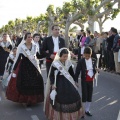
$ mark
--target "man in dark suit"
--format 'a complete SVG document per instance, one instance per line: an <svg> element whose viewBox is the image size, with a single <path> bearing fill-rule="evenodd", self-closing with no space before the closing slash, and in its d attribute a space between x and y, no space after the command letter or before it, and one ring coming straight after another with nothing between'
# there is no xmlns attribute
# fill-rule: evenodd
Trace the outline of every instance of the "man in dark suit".
<svg viewBox="0 0 120 120"><path fill-rule="evenodd" d="M17 47L21 42L22 41L24 36L27 32L27 30L23 30L23 36L22 34L23 37L19 38L18 39L16 45Z"/></svg>
<svg viewBox="0 0 120 120"><path fill-rule="evenodd" d="M113 47L113 43L115 36L116 35L113 35L111 30L113 29L113 26L109 32L109 37L107 39L107 47L109 58L109 70L108 71L114 72L115 71L115 67L114 56L112 48Z"/></svg>
<svg viewBox="0 0 120 120"><path fill-rule="evenodd" d="M59 37L59 26L57 25L53 25L52 28L52 36L48 37L43 41L42 48L42 52L46 57L46 63L47 75L48 75L50 67L55 57L55 55L58 51L60 49L64 47L65 47L65 42L63 38Z"/></svg>

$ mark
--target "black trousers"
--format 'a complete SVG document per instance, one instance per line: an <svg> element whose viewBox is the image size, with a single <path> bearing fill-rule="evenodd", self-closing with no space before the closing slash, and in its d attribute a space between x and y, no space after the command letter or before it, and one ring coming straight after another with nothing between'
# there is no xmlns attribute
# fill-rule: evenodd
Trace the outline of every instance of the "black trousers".
<svg viewBox="0 0 120 120"><path fill-rule="evenodd" d="M93 81L87 82L88 81L83 81L81 82L82 90L82 102L91 102L92 101L93 87Z"/></svg>
<svg viewBox="0 0 120 120"><path fill-rule="evenodd" d="M48 77L49 72L52 62L46 62L46 65L47 75Z"/></svg>
<svg viewBox="0 0 120 120"><path fill-rule="evenodd" d="M81 47L78 47L78 60L81 59Z"/></svg>
<svg viewBox="0 0 120 120"><path fill-rule="evenodd" d="M92 52L92 56L91 57L97 60L97 56L95 52L93 50Z"/></svg>
<svg viewBox="0 0 120 120"><path fill-rule="evenodd" d="M109 68L109 55L107 50L104 50L104 54L103 63L103 67L105 68Z"/></svg>
<svg viewBox="0 0 120 120"><path fill-rule="evenodd" d="M115 66L114 57L113 51L109 51L109 69L111 70L115 70Z"/></svg>

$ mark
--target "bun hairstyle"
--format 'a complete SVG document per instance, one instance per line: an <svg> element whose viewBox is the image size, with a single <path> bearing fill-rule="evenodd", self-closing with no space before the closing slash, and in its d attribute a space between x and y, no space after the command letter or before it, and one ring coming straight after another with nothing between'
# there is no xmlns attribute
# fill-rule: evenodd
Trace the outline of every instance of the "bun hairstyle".
<svg viewBox="0 0 120 120"><path fill-rule="evenodd" d="M31 35L30 31L29 33L28 31L25 35L24 39L26 40L28 35Z"/></svg>
<svg viewBox="0 0 120 120"><path fill-rule="evenodd" d="M60 52L59 57L62 57L63 54L68 54L69 53L67 49L64 49Z"/></svg>

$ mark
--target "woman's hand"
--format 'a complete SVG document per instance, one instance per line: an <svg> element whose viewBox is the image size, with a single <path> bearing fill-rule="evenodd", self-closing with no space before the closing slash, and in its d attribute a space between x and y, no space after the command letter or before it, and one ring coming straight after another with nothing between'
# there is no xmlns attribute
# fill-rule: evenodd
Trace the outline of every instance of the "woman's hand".
<svg viewBox="0 0 120 120"><path fill-rule="evenodd" d="M14 69L12 72L13 73L15 73Z"/></svg>
<svg viewBox="0 0 120 120"><path fill-rule="evenodd" d="M99 67L98 69L97 67L96 70L99 74L100 70Z"/></svg>
<svg viewBox="0 0 120 120"><path fill-rule="evenodd" d="M4 48L5 51L9 52L11 51L7 48Z"/></svg>
<svg viewBox="0 0 120 120"><path fill-rule="evenodd" d="M46 53L49 53L49 50L47 50Z"/></svg>
<svg viewBox="0 0 120 120"><path fill-rule="evenodd" d="M56 86L52 85L52 90L56 89Z"/></svg>

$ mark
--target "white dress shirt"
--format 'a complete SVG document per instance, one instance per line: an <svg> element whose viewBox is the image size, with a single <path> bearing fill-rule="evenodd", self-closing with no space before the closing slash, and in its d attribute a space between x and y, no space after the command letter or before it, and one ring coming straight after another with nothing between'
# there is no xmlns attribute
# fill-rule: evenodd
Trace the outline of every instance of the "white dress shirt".
<svg viewBox="0 0 120 120"><path fill-rule="evenodd" d="M57 37L52 36L53 41L54 45L54 52L58 52L59 50L59 38Z"/></svg>
<svg viewBox="0 0 120 120"><path fill-rule="evenodd" d="M34 41L34 43L37 47L37 50L40 51L39 47L40 49L40 47L38 42Z"/></svg>
<svg viewBox="0 0 120 120"><path fill-rule="evenodd" d="M92 59L90 57L87 61L85 58L86 66L88 71L88 75L92 78L94 74L93 75L93 70Z"/></svg>

